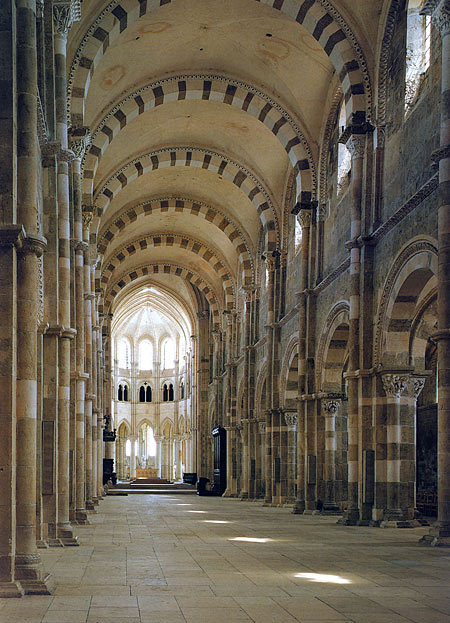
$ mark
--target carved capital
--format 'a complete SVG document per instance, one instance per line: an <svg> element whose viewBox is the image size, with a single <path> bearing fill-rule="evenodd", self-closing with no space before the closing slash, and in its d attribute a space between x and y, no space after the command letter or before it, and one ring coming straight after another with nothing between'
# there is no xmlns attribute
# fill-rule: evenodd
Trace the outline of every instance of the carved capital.
<svg viewBox="0 0 450 623"><path fill-rule="evenodd" d="M57 155L58 162L66 163L70 163L75 159L75 155L73 151L69 149L60 149L60 150Z"/></svg>
<svg viewBox="0 0 450 623"><path fill-rule="evenodd" d="M274 271L276 267L276 262L275 258L271 257L267 257L265 258L265 262L268 272L274 272Z"/></svg>
<svg viewBox="0 0 450 623"><path fill-rule="evenodd" d="M302 229L307 228L311 226L312 217L311 210L309 209L301 209L298 214L297 217L298 222L300 225Z"/></svg>
<svg viewBox="0 0 450 623"><path fill-rule="evenodd" d="M351 152L352 159L363 158L365 154L366 139L364 134L351 134L346 142L346 148Z"/></svg>
<svg viewBox="0 0 450 623"><path fill-rule="evenodd" d="M297 413L291 412L284 412L284 416L286 424L288 427L295 428L297 424Z"/></svg>
<svg viewBox="0 0 450 623"><path fill-rule="evenodd" d="M37 256L37 257L41 257L45 250L47 246L47 242L46 238L37 234L27 234L23 239L20 249L20 253L27 254L33 254Z"/></svg>
<svg viewBox="0 0 450 623"><path fill-rule="evenodd" d="M81 19L81 0L58 0L53 3L53 16L54 30L56 34L67 37L69 31L73 23Z"/></svg>
<svg viewBox="0 0 450 623"><path fill-rule="evenodd" d="M333 399L331 400L323 400L322 403L323 409L326 414L331 416L335 416L339 410L341 406L341 401L339 400Z"/></svg>
<svg viewBox="0 0 450 623"><path fill-rule="evenodd" d="M71 135L70 140L70 146L74 154L76 159L82 160L84 156L87 149L91 142L91 136L90 131L88 127L81 127L79 128L72 128L70 132Z"/></svg>
<svg viewBox="0 0 450 623"><path fill-rule="evenodd" d="M90 211L83 210L82 214L83 226L83 227L89 231L93 218L93 213L94 212Z"/></svg>
<svg viewBox="0 0 450 623"><path fill-rule="evenodd" d="M198 312L197 313L197 318L200 320L204 320L209 319L209 311L200 311Z"/></svg>
<svg viewBox="0 0 450 623"><path fill-rule="evenodd" d="M426 0L421 11L421 15L428 15L432 17L433 24L440 32L442 37L450 33L450 0Z"/></svg>
<svg viewBox="0 0 450 623"><path fill-rule="evenodd" d="M404 391L407 385L409 379L409 375L405 374L382 374L382 380L384 389L387 396L391 398L399 398Z"/></svg>
<svg viewBox="0 0 450 623"><path fill-rule="evenodd" d="M411 392L414 397L415 400L417 400L424 387L426 381L426 377L422 377L414 376L410 378L410 384Z"/></svg>

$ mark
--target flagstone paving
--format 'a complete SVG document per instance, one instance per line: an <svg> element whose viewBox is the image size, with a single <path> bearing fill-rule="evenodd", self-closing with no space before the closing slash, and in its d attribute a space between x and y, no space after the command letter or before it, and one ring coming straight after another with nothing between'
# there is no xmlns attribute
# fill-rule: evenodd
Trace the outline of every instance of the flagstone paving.
<svg viewBox="0 0 450 623"><path fill-rule="evenodd" d="M122 497L105 497L95 514L90 514L90 525L76 527L81 546L40 550L46 569L52 573L56 586L54 596L26 596L22 599L0 599L0 623L336 623L450 623L450 549L430 549L417 543L428 528L401 530L337 526L335 517L292 515L290 509L263 507L255 503L227 499L190 496L183 499L158 494Z"/></svg>

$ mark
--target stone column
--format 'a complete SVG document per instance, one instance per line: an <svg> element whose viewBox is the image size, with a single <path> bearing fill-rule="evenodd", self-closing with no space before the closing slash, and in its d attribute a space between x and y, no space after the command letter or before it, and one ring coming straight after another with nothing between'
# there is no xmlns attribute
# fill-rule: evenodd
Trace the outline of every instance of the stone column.
<svg viewBox="0 0 450 623"><path fill-rule="evenodd" d="M265 499L265 491L266 487L265 482L265 473L264 469L265 463L265 457L266 423L265 419L259 418L257 422L257 437L258 439L256 459L257 463L256 470L257 481L255 489L255 495L256 499Z"/></svg>
<svg viewBox="0 0 450 623"><path fill-rule="evenodd" d="M249 498L249 421L250 420L246 419L241 420L242 430L241 428L242 446L243 453L242 460L242 480L241 489L239 497L243 500Z"/></svg>
<svg viewBox="0 0 450 623"><path fill-rule="evenodd" d="M175 464L175 480L179 482L182 478L181 467L181 436L178 434L174 436L174 450L175 458L174 456Z"/></svg>
<svg viewBox="0 0 450 623"><path fill-rule="evenodd" d="M436 546L450 546L450 0L426 0L422 12L432 15L433 23L440 31L442 44L440 148L433 154L433 160L439 164L439 201L438 224L438 332L432 337L438 344L438 520L424 540L428 544Z"/></svg>
<svg viewBox="0 0 450 623"><path fill-rule="evenodd" d="M350 249L349 336L348 344L349 352L349 361L347 377L348 411L348 506L340 523L347 525L356 525L360 519L359 498L359 469L360 465L359 454L359 403L358 399L359 381L358 375L360 366L360 248L358 239L361 234L361 209L363 174L363 168L366 140L365 133L358 133L360 128L351 126L347 129L345 141L352 157L351 174L351 239L346 246Z"/></svg>
<svg viewBox="0 0 450 623"><path fill-rule="evenodd" d="M297 441L296 437L297 425L297 419L298 415L297 412L292 412L288 410L284 410L284 416L288 431L287 470L287 485L286 504L292 505L295 504L296 498L296 476L297 472L296 449Z"/></svg>
<svg viewBox="0 0 450 623"><path fill-rule="evenodd" d="M227 484L225 492L223 493L223 497L231 497L231 485L233 473L232 466L232 431L231 426L225 426L226 434L226 442L227 464Z"/></svg>
<svg viewBox="0 0 450 623"><path fill-rule="evenodd" d="M2 149L0 155L1 182L0 187L0 203L3 209L0 228L0 264L2 268L0 275L0 331L2 347L0 354L0 390L2 398L0 405L0 425L2 433L0 437L0 467L2 475L2 494L0 498L0 597L20 597L23 593L23 589L15 579L15 567L16 497L15 476L16 410L15 406L16 382L16 373L15 368L17 344L16 326L17 310L16 292L17 284L17 249L25 232L20 224L15 223L17 163L15 149L17 139L16 132L16 75L15 56L17 51L16 26L16 3L11 1L3 4L0 14L0 44L2 51L2 60L0 68L0 77L2 85L2 110L0 116L0 132L2 139ZM29 93L30 97L35 97L35 93L30 88ZM28 52L34 53L31 47Z"/></svg>
<svg viewBox="0 0 450 623"><path fill-rule="evenodd" d="M341 406L341 401L336 399L326 399L322 401L325 420L325 475L326 491L323 509L324 514L339 514L340 510L336 503L336 453L337 449L336 436L336 416Z"/></svg>
<svg viewBox="0 0 450 623"><path fill-rule="evenodd" d="M265 483L265 490L264 505L272 505L272 494L273 482L272 473L273 469L272 462L272 419L273 415L271 410L266 410L265 437L265 454L264 461Z"/></svg>
<svg viewBox="0 0 450 623"><path fill-rule="evenodd" d="M155 440L156 444L156 459L157 477L161 479L161 444L162 436L160 435L154 435Z"/></svg>
<svg viewBox="0 0 450 623"><path fill-rule="evenodd" d="M405 519L401 506L400 498L401 478L400 470L401 466L401 457L400 453L401 445L401 440L400 397L406 388L409 378L408 374L394 374L391 373L382 375L383 386L387 397L387 404L386 408L387 412L386 427L387 450L386 469L386 502L387 506L384 514L384 518L380 525L383 527L403 527L402 523Z"/></svg>
<svg viewBox="0 0 450 623"><path fill-rule="evenodd" d="M36 432L37 410L37 341L38 319L37 295L38 291L38 260L47 245L45 239L38 234L37 181L38 165L37 154L37 80L36 25L36 6L33 0L16 0L17 35L16 42L17 58L16 90L17 96L17 181L17 220L23 241L17 255L17 288L16 292L17 330L16 385L6 392L6 400L11 399L11 390L16 389L16 441L10 447L10 453L16 452L14 473L14 460L11 461L11 480L7 487L16 487L15 579L19 581L25 593L49 594L51 587L48 576L44 572L36 546L36 486L37 472L36 459L37 443ZM14 369L14 354L10 349L10 367ZM6 512L7 522L12 519L13 507ZM15 265L8 264L3 268L13 270ZM8 292L11 297L15 295L14 286ZM8 533L9 542L14 543L14 536ZM11 202L5 201L6 211ZM6 560L6 569L10 569L10 564ZM15 593L17 585L10 587ZM8 420L6 431L11 427ZM10 404L14 409L14 399ZM13 327L15 318L11 318Z"/></svg>
<svg viewBox="0 0 450 623"><path fill-rule="evenodd" d="M81 162L90 139L87 128L80 128L72 131L71 147L75 156L72 164L73 182L74 214L75 273L75 327L77 332L76 343L76 368L73 374L76 383L75 414L76 419L75 472L76 487L75 492L75 519L80 525L88 522L85 507L85 405L86 383L88 376L85 371L85 340L84 317L84 254L87 250L87 245L83 240L83 222L81 198Z"/></svg>
<svg viewBox="0 0 450 623"><path fill-rule="evenodd" d="M306 290L308 285L309 265L309 242L311 222L311 210L303 208L299 204L298 220L302 230L301 254L300 259L300 281L298 326L299 338L298 389L299 396L297 426L297 493L296 500L293 510L295 514L303 513L305 509L306 495L306 412L307 406L303 396L307 394L307 297Z"/></svg>
<svg viewBox="0 0 450 623"><path fill-rule="evenodd" d="M92 435L92 430L93 408L95 398L93 382L92 363L93 352L92 335L92 300L96 297L91 291L91 268L89 262L89 252L87 251L85 255L84 270L85 268L85 277L84 281L85 287L85 305L84 309L85 315L85 353L86 371L89 376L87 383L85 398L85 463L86 499L85 506L86 510L90 511L94 510L93 495L92 472L93 468ZM86 240L86 229L85 231L85 242Z"/></svg>
<svg viewBox="0 0 450 623"><path fill-rule="evenodd" d="M74 8L77 3L67 0L63 2L53 2L53 11L55 72L56 136L62 147L58 155L57 193L58 203L58 249L59 253L58 264L59 316L62 329L59 345L59 390L58 413L58 512L57 535L65 545L76 545L77 541L73 535L73 530L69 520L69 484L70 386L70 358L71 342L77 333L71 328L70 301L71 266L70 257L70 223L69 164L74 158L73 152L68 149L66 61L67 36L75 17Z"/></svg>
<svg viewBox="0 0 450 623"><path fill-rule="evenodd" d="M137 436L135 435L130 435L131 448L130 451L130 480L135 480L136 478L136 449L135 445L137 440Z"/></svg>

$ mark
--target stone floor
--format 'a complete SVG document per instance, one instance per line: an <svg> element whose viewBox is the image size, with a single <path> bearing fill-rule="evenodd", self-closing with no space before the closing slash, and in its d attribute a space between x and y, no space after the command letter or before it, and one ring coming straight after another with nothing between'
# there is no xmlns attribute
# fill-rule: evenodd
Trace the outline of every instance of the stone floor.
<svg viewBox="0 0 450 623"><path fill-rule="evenodd" d="M77 527L81 547L41 550L46 567L53 574L56 584L55 596L29 596L19 599L0 599L0 623L325 623L450 623L450 551L419 546L416 542L427 529L399 530L336 526L334 518L292 515L288 509L265 508L253 503L228 499L182 496L141 495L125 497L108 497L102 501L97 514L90 516L91 525Z"/></svg>

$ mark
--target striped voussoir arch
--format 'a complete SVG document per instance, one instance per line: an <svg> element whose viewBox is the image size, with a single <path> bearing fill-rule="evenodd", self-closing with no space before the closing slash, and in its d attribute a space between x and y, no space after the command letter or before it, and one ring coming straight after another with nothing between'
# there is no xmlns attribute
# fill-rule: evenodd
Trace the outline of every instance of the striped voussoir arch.
<svg viewBox="0 0 450 623"><path fill-rule="evenodd" d="M222 76L196 75L177 76L161 80L145 86L126 96L108 113L93 132L90 149L86 154L84 162L83 191L85 195L92 193L95 175L100 161L107 148L121 130L142 113L167 103L186 100L207 100L224 103L246 112L266 125L277 138L287 153L295 173L298 192L298 200L307 201L311 199L311 193L315 191L316 181L316 172L311 150L300 129L290 115L277 103L267 95L246 83Z"/></svg>
<svg viewBox="0 0 450 623"><path fill-rule="evenodd" d="M253 174L244 167L222 154L207 149L186 147L162 148L143 155L126 164L112 176L106 182L95 194L94 201L96 207L93 218L92 227L93 232L97 231L101 217L115 196L119 194L122 189L138 177L159 169L174 167L187 167L200 168L214 173L230 181L248 197L257 210L266 236L267 251L272 251L277 248L279 241L279 235L278 220L274 206L266 190Z"/></svg>
<svg viewBox="0 0 450 623"><path fill-rule="evenodd" d="M117 251L112 257L108 259L101 273L100 282L100 287L105 288L109 282L113 274L127 258L139 252L149 248L168 247L176 247L192 253L204 259L215 271L221 280L223 285L225 305L227 310L233 310L235 301L235 285L232 277L221 259L210 249L202 242L191 237L182 235L160 233L156 233L129 242L126 246Z"/></svg>
<svg viewBox="0 0 450 623"><path fill-rule="evenodd" d="M353 32L334 6L327 0L254 0L274 8L306 29L324 50L338 75L343 89L346 105L347 119L350 120L352 114L370 113L371 88L369 75L364 55ZM143 16L164 5L170 4L172 0L112 0L91 25L82 39L74 56L69 73L68 85L71 122L73 126L83 125L84 106L83 101L87 93L92 76L101 59L108 48L126 28Z"/></svg>
<svg viewBox="0 0 450 623"><path fill-rule="evenodd" d="M121 276L105 294L103 305L102 313L109 313L115 297L121 290L134 281L143 277L148 277L157 274L169 274L177 276L184 280L189 282L196 286L205 296L209 304L213 319L214 324L220 325L220 306L213 288L196 272L185 267L171 263L165 262L147 263Z"/></svg>
<svg viewBox="0 0 450 623"><path fill-rule="evenodd" d="M97 244L97 250L100 255L104 255L109 245L117 234L121 232L126 226L142 218L154 216L158 213L186 213L190 216L197 216L215 225L225 233L234 246L240 258L243 272L243 282L245 286L254 282L254 268L250 245L245 236L231 220L215 207L200 201L196 201L184 198L165 198L157 198L134 205L119 215L99 236Z"/></svg>

